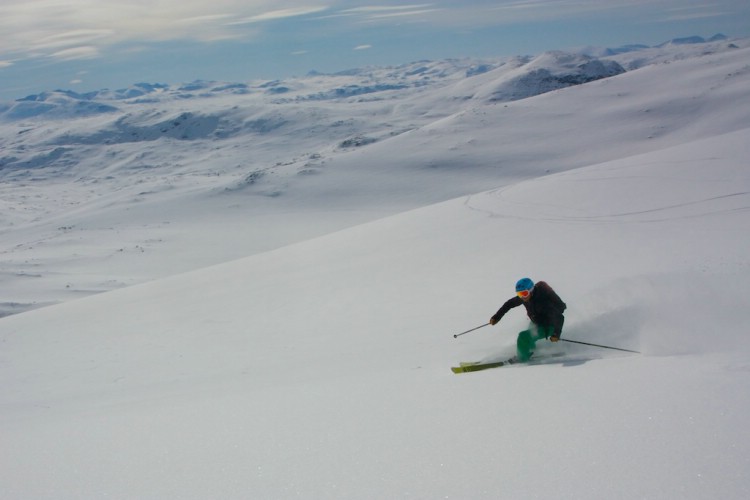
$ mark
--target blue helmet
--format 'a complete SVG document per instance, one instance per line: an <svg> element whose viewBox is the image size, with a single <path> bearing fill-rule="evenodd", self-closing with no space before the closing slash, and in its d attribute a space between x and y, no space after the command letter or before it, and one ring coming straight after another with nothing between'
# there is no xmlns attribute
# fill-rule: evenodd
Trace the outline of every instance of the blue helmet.
<svg viewBox="0 0 750 500"><path fill-rule="evenodd" d="M534 282L529 278L521 278L516 284L516 292L524 291L533 289L534 285Z"/></svg>

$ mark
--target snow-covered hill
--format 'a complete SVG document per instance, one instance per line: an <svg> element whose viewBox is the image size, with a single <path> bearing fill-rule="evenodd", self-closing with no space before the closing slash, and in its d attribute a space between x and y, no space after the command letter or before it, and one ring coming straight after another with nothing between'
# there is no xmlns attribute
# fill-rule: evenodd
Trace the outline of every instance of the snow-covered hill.
<svg viewBox="0 0 750 500"><path fill-rule="evenodd" d="M536 57L489 61L457 60L416 63L395 68L368 68L350 72L252 84L201 82L177 86L139 84L123 90L87 93L51 92L12 103L0 123L0 197L2 201L0 271L6 283L0 302L5 314L137 283L265 251L381 217L526 178L654 150L703 137L705 128L694 123L711 121L712 134L733 131L746 123L748 111L735 103L747 100L746 39L648 49L648 58L661 61L671 54L682 62L654 66L527 99L517 98L557 87L562 80L577 81L592 67L616 69L609 62L554 52Z"/></svg>
<svg viewBox="0 0 750 500"><path fill-rule="evenodd" d="M440 81L330 100L324 74L273 85L289 89L275 93L205 82L178 91L170 86L141 87L142 95L93 97L117 110L58 120L40 113L0 123L3 311L16 312L46 302L57 304L0 318L0 485L1 498L450 498L688 498L747 498L750 437L744 421L750 408L748 324L750 188L750 134L748 42L735 40L695 46L671 45L649 51L679 51L677 59L521 100L492 100L517 63L421 63L421 68L441 68ZM513 292L513 283L523 275L549 282L568 304L563 338L639 350L641 356L569 343L540 343L534 364L456 376L448 368L459 361L504 359L513 354L516 334L529 323L521 310L514 310L498 325L454 339L453 334L483 324ZM29 102L65 101L82 97L57 92ZM360 79L361 71L330 78Z"/></svg>

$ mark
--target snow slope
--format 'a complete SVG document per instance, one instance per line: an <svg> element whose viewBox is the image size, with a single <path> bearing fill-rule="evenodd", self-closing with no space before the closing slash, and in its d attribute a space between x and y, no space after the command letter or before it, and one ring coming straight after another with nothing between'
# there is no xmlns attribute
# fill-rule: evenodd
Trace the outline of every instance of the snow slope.
<svg viewBox="0 0 750 500"><path fill-rule="evenodd" d="M427 207L231 263L2 319L2 439L6 450L0 470L6 498L382 498L675 498L745 498L750 486L746 476L750 438L744 421L749 409L747 324L749 179L746 163L750 128L667 150L561 173ZM460 359L501 358L513 352L515 332L524 326L523 314L516 310L500 325L454 340L451 334L484 322L511 293L514 279L524 274L549 281L569 304L566 337L643 350L642 356L564 344L542 346L540 353L563 353L538 364L456 376L447 369Z"/></svg>
<svg viewBox="0 0 750 500"><path fill-rule="evenodd" d="M750 119L741 103L747 101L747 48L627 72L612 78L509 103L474 104L405 133L353 149L329 150L251 180L248 173L210 177L189 162L161 170L171 178L160 186L144 168L131 174L143 180L140 195L124 174L138 162L111 163L112 184L70 182L59 163L44 164L37 184L17 169L6 173L2 201L14 222L3 231L5 267L14 257L38 275L4 280L17 293L22 283L68 271L63 279L100 280L107 265L112 275L130 276L136 262L146 278L165 277L0 319L0 498L571 498L746 498L750 492L750 432L744 422L750 409L748 324L750 184ZM568 304L564 338L640 350L641 356L567 343L540 343L535 363L455 376L448 368L459 361L504 359L513 353L516 333L528 324L521 310L513 310L500 324L454 339L453 334L484 323L512 293L515 280L523 276L550 282ZM205 261L224 262L178 274L173 249L200 238L184 231L201 231ZM175 143L159 138L150 154L191 156L211 143ZM246 241L247 257L230 261L227 241ZM418 115L407 98L393 114L406 121ZM318 174L288 174L303 163ZM26 133L55 136L52 128L38 127ZM98 145L88 153L107 155Z"/></svg>

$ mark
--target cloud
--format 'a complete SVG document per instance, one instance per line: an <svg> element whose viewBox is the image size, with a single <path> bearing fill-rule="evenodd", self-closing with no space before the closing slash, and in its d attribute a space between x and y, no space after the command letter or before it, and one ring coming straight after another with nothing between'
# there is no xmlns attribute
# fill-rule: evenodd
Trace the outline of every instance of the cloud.
<svg viewBox="0 0 750 500"><path fill-rule="evenodd" d="M180 24L194 26L198 26L212 23L218 21L222 21L227 19L231 19L232 16L228 14L212 14L210 15L202 15L191 17L184 18L180 18L175 21L176 24Z"/></svg>
<svg viewBox="0 0 750 500"><path fill-rule="evenodd" d="M371 49L372 47L372 45L366 44L354 47L353 51L354 50L358 51L360 50L364 50Z"/></svg>
<svg viewBox="0 0 750 500"><path fill-rule="evenodd" d="M665 19L668 21L681 21L719 17L727 14L727 12L718 10L715 5L703 4L693 4L695 5L682 6L671 9L667 9L665 13L666 15Z"/></svg>
<svg viewBox="0 0 750 500"><path fill-rule="evenodd" d="M359 23L379 24L400 23L405 21L428 23L436 28L469 29L491 26L506 25L521 22L536 22L585 16L615 10L631 8L639 9L653 4L652 0L435 0L429 3L418 3L399 5L368 5L337 9L332 9L326 18L350 18ZM682 0L665 0L678 6Z"/></svg>
<svg viewBox="0 0 750 500"><path fill-rule="evenodd" d="M517 0L502 2L488 10L488 18L507 24L516 22L560 20L584 16L626 8L639 10L641 5L647 5L654 2L647 0Z"/></svg>
<svg viewBox="0 0 750 500"><path fill-rule="evenodd" d="M394 12L385 13L377 14L370 16L371 19L377 19L392 18L410 16L414 16L421 15L429 13L441 11L443 9L422 9L420 10L413 10Z"/></svg>
<svg viewBox="0 0 750 500"><path fill-rule="evenodd" d="M376 13L390 12L422 9L426 7L430 7L434 4L414 4L410 5L390 6L366 6L346 9L342 9L341 13L363 13L367 14Z"/></svg>
<svg viewBox="0 0 750 500"><path fill-rule="evenodd" d="M140 45L164 41L189 40L202 42L242 38L251 39L260 33L259 28L244 25L259 25L265 22L319 13L329 8L311 0L190 0L127 1L117 0L1 0L0 5L0 59L11 60L46 57L65 59L101 55L103 51L115 45Z"/></svg>
<svg viewBox="0 0 750 500"><path fill-rule="evenodd" d="M417 16L440 11L445 10L441 8L433 8L433 4L411 4L407 5L387 6L372 6L374 5L344 9L339 11L337 15L341 17L357 17L361 20L368 21L372 21L385 20L395 18L402 18L408 16Z"/></svg>
<svg viewBox="0 0 750 500"><path fill-rule="evenodd" d="M505 24L519 22L582 19L605 15L610 17L627 18L645 21L652 19L684 20L722 16L732 12L747 12L746 0L716 0L710 3L703 0L664 0L658 3L651 0L512 0L497 2L485 12L489 21ZM671 14L680 11L684 12Z"/></svg>
<svg viewBox="0 0 750 500"><path fill-rule="evenodd" d="M298 8L293 8L283 9L266 12L228 23L228 24L233 25L262 22L306 15L317 13L328 9L328 7L302 7Z"/></svg>
<svg viewBox="0 0 750 500"><path fill-rule="evenodd" d="M96 41L112 36L112 30L104 29L81 29L65 32L51 34L36 41L35 46L38 49L48 49L67 48L75 46L90 44Z"/></svg>
<svg viewBox="0 0 750 500"><path fill-rule="evenodd" d="M359 30L363 22L373 26L399 25L408 22L419 22L436 29L464 30L521 23L590 19L596 16L625 17L632 19L690 19L713 16L720 12L738 16L747 12L746 0L716 0L710 4L704 0L664 0L658 3L651 0L437 0L400 4L394 0L88 0L1 0L0 5L0 62L0 68L31 58L62 60L102 57L115 47L121 53L135 47L150 49L153 43L170 41L211 42L230 40L250 41L263 36L271 24L303 18L320 22L321 32L332 35Z"/></svg>
<svg viewBox="0 0 750 500"><path fill-rule="evenodd" d="M83 47L78 47L61 50L50 54L51 57L58 60L63 60L67 61L72 60L87 59L91 59L99 57L99 51L96 47L87 46Z"/></svg>
<svg viewBox="0 0 750 500"><path fill-rule="evenodd" d="M716 17L720 17L729 14L726 12L705 12L703 13L681 14L676 14L670 15L665 18L668 21L686 21L691 20L712 18Z"/></svg>

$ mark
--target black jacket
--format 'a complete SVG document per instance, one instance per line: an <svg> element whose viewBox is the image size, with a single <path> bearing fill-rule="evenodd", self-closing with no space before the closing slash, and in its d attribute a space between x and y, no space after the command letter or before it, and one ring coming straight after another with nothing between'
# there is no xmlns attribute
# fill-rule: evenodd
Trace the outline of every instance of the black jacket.
<svg viewBox="0 0 750 500"><path fill-rule="evenodd" d="M525 301L517 296L512 298L505 302L492 318L496 323L511 309L521 305L525 306L528 316L533 323L539 326L548 327L553 327L554 333L558 338L561 334L564 321L563 313L566 308L566 305L549 285L543 281L539 281L533 288L529 299Z"/></svg>

